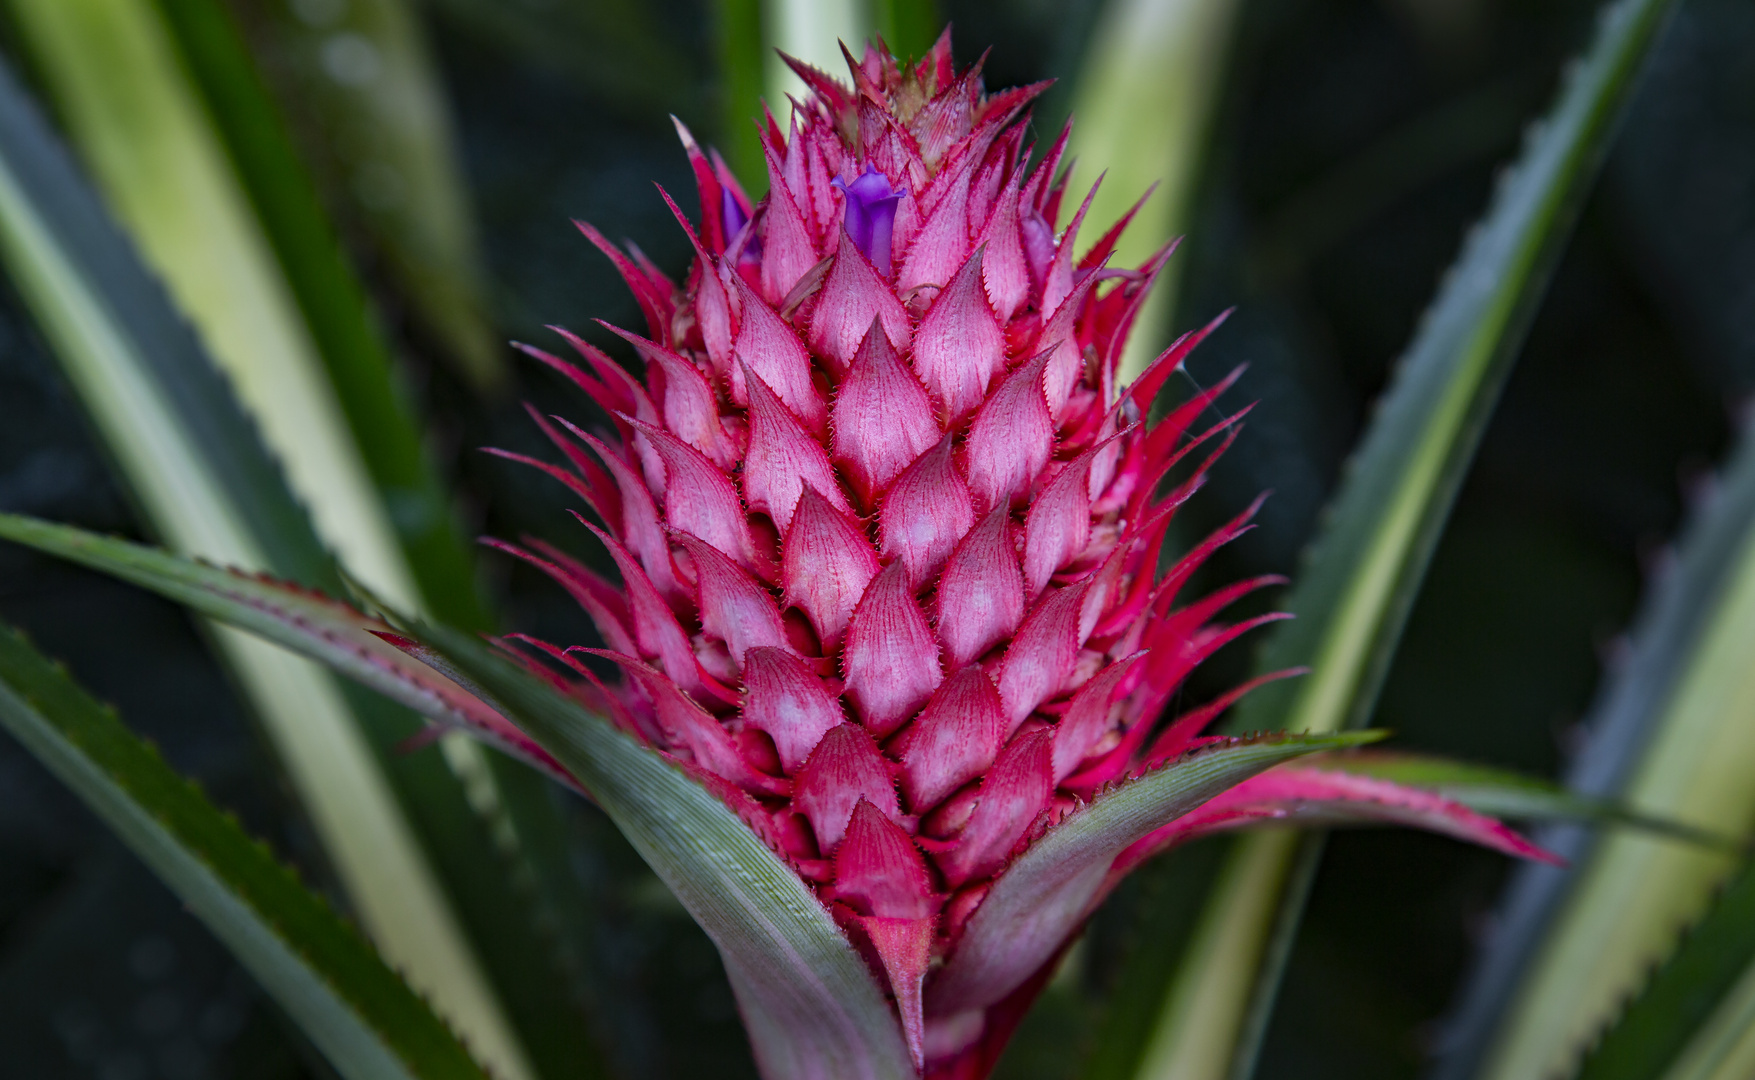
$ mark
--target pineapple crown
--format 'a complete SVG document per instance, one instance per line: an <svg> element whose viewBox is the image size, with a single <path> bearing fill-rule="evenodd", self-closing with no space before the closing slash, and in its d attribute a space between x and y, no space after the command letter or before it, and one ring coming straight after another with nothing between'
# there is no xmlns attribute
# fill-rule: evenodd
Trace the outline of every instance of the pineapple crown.
<svg viewBox="0 0 1755 1080"><path fill-rule="evenodd" d="M902 64L880 47L848 59L851 86L789 59L809 89L784 131L770 112L759 123L770 193L754 205L721 160L677 124L699 190L700 220L692 221L661 191L695 250L685 281L675 284L636 248L620 249L583 222L578 227L621 271L646 318L645 336L610 326L645 362L641 380L585 340L561 331L582 365L527 347L600 405L614 433L530 413L568 464L533 463L566 483L596 519L580 518L617 564L619 587L549 544L497 545L549 573L587 609L607 647L567 649L521 638L578 676L582 692L626 729L698 774L810 883L889 987L917 1065L937 1076L981 1076L1079 923L1126 865L1198 831L1185 821L1134 843L1073 909L1010 935L1003 964L964 938L971 918L1010 863L1094 795L1202 746L1202 730L1248 686L1160 725L1169 697L1207 656L1272 615L1219 626L1222 609L1277 577L1246 581L1179 605L1184 584L1217 549L1247 529L1254 505L1157 574L1169 522L1237 432L1240 413L1196 429L1230 378L1149 424L1145 416L1161 385L1219 320L1178 340L1125 390L1116 384L1123 343L1173 243L1136 269L1109 266L1126 217L1075 257L1089 195L1062 226L1067 131L1037 156L1024 112L1046 83L986 94L979 65L955 71L947 32L921 62ZM609 686L580 654L607 660L622 676ZM1161 495L1173 466L1191 464Z"/></svg>

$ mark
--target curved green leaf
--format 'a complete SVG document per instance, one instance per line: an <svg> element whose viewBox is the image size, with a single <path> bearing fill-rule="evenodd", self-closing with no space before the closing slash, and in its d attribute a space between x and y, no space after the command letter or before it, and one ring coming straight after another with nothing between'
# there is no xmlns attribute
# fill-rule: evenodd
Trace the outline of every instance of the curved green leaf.
<svg viewBox="0 0 1755 1080"><path fill-rule="evenodd" d="M1007 869L978 908L953 955L928 988L928 1002L938 995L975 1007L992 1004L1019 985L1049 959L1104 895L1114 862L1128 847L1219 793L1276 764L1299 756L1371 742L1385 733L1357 732L1322 735L1265 735L1205 748L1122 786L1062 821Z"/></svg>
<svg viewBox="0 0 1755 1080"><path fill-rule="evenodd" d="M158 549L20 515L0 514L0 537L69 560L140 586L204 615L255 634L319 662L442 725L465 730L548 771L555 780L573 781L489 704L430 665L422 663L378 636L394 632L390 625L317 592L262 576L200 563Z"/></svg>
<svg viewBox="0 0 1755 1080"><path fill-rule="evenodd" d="M1266 686L1242 701L1231 730L1335 731L1367 720L1422 578L1489 416L1611 140L1617 119L1673 0L1617 0L1605 7L1595 40L1568 74L1554 108L1531 133L1516 164L1502 177L1486 215L1471 234L1398 366L1284 607L1298 618L1278 625L1260 653L1258 671L1310 667L1310 675ZM1222 1075L1246 1078L1277 987L1279 964L1290 943L1267 944L1268 934L1295 932L1303 894L1289 868L1299 845L1283 835L1239 839L1221 885L1211 897L1204 926L1223 947L1196 942L1189 959L1200 968L1177 974L1166 994L1187 1006L1166 1005L1135 1075L1204 1080ZM1265 887L1286 894L1285 904L1263 906L1235 890ZM1199 986L1198 995L1177 995L1175 985ZM1259 971L1259 979L1238 981L1236 971ZM1314 848L1306 848L1305 865L1314 867Z"/></svg>
<svg viewBox="0 0 1755 1080"><path fill-rule="evenodd" d="M820 902L797 875L724 801L682 768L493 653L476 639L443 627L421 627L413 632L487 693L576 776L717 945L742 1007L758 1061L769 1080L829 1077L868 1080L916 1076L896 1016L866 966Z"/></svg>
<svg viewBox="0 0 1755 1080"><path fill-rule="evenodd" d="M231 818L211 805L196 787L174 772L154 751L9 628L0 628L0 724L37 756L127 843L230 949L348 1080L486 1080L487 1076L448 1029L359 936Z"/></svg>
<svg viewBox="0 0 1755 1080"><path fill-rule="evenodd" d="M1584 1056L1576 1080L1659 1080L1674 1073L1703 1077L1717 1075L1715 1068L1749 1029L1749 1009L1755 1002L1755 880L1755 864L1750 864L1728 885L1707 914L1687 932L1675 950Z"/></svg>
<svg viewBox="0 0 1755 1080"><path fill-rule="evenodd" d="M1400 752L1370 752L1337 757L1320 763L1322 768L1374 777L1436 793L1493 817L1531 821L1616 824L1683 839L1710 848L1740 848L1737 838L1725 833L1645 813L1613 799L1590 796L1553 781L1509 770L1428 755Z"/></svg>

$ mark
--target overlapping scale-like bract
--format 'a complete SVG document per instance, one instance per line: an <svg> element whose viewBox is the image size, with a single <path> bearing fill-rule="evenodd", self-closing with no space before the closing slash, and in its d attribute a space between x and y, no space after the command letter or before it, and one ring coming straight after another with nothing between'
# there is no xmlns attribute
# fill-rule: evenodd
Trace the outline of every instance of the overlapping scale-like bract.
<svg viewBox="0 0 1755 1080"><path fill-rule="evenodd" d="M675 211L696 255L680 284L582 226L625 275L648 322L643 334L618 329L646 371L639 381L572 336L583 367L540 353L602 407L601 433L538 418L570 467L545 466L586 501L594 531L624 580L620 597L582 567L524 552L584 602L621 674L614 706L661 750L742 790L736 809L811 883L887 986L923 1073L944 1078L981 1076L1008 1024L932 994L929 964L956 951L963 926L1007 864L1082 801L1192 747L1225 703L1163 723L1162 709L1196 664L1262 619L1216 625L1225 606L1273 578L1242 583L1191 602L1180 594L1193 569L1247 526L1247 512L1159 573L1168 521L1236 430L1205 393L1153 424L1145 420L1156 392L1208 329L1183 338L1128 389L1117 385L1126 334L1170 248L1136 269L1108 265L1116 230L1080 253L1080 210L1062 223L1064 136L1038 154L1026 142L1025 110L1042 86L985 94L978 69L954 71L947 36L920 63L903 65L877 49L850 63L851 85L799 66L813 93L794 108L786 134L771 114L761 123L770 194L753 206L720 161L682 133L698 185L701 219Z"/></svg>

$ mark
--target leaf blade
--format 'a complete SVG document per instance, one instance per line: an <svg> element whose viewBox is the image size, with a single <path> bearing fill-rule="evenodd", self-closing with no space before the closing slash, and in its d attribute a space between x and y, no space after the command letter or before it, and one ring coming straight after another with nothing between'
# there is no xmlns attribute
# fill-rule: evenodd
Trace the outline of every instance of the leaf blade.
<svg viewBox="0 0 1755 1080"><path fill-rule="evenodd" d="M349 1080L396 1076L416 1080L486 1080L486 1076L441 1021L362 940L231 819L217 810L114 717L33 650L16 631L0 627L0 722L118 833L229 947Z"/></svg>
<svg viewBox="0 0 1755 1080"><path fill-rule="evenodd" d="M0 68L0 256L152 526L176 548L234 565L266 567L303 584L339 586L335 565L223 376L219 375L196 337L7 70ZM213 639L246 690L302 797L362 920L380 946L506 1069L523 1074L522 1051L421 845L453 824L469 824L467 806L454 780L445 788L445 763L430 755L397 758L393 747L416 727L408 714L338 684L316 668L239 634L221 630ZM98 51L119 73L124 59L166 69L164 36L152 31L152 8L138 5L103 9L120 17L95 25L102 41L129 54L120 58ZM170 117L178 101L173 80L160 79L156 95L117 95L132 110L157 101ZM50 21L91 18L92 7L84 4L32 8ZM421 785L449 801L397 803ZM475 822L473 835L485 852L493 849L485 827ZM199 154L172 164L187 169L214 158ZM93 28L75 21L58 29L74 35ZM195 139L183 108L183 135Z"/></svg>
<svg viewBox="0 0 1755 1080"><path fill-rule="evenodd" d="M915 1076L899 1025L868 969L820 902L797 876L720 797L677 765L490 652L478 642L452 629L423 627L415 632L474 682L479 684L580 780L718 946L746 1015L752 1018L749 1033L764 1074L780 1080L821 1076L868 1078Z"/></svg>
<svg viewBox="0 0 1755 1080"><path fill-rule="evenodd" d="M1674 0L1617 0L1606 6L1596 37L1569 76L1544 124L1533 132L1515 166L1502 178L1488 212L1466 243L1402 359L1284 607L1298 617L1277 627L1257 659L1258 672L1308 665L1310 676L1265 687L1245 699L1232 721L1232 730L1275 728L1328 732L1361 725L1368 718L1420 582L1494 404L1601 161L1641 63L1655 41ZM1294 933L1303 896L1288 868L1301 846L1280 836L1241 838L1203 923L1224 947L1194 947L1201 972L1182 971L1165 987L1205 985L1247 997L1221 1009L1210 996L1176 995L1187 1007L1166 1007L1150 1045L1188 1044L1185 1056L1143 1061L1133 1076L1248 1077L1273 998L1288 943L1264 944L1267 935ZM1286 894L1282 907L1269 911L1247 902L1235 889L1265 885ZM1260 972L1247 987L1219 972L1240 967ZM1192 1024L1195 1008L1207 1010L1208 1020Z"/></svg>
<svg viewBox="0 0 1755 1080"><path fill-rule="evenodd" d="M1680 1065L1685 1055L1701 1053L1714 1034L1707 1028L1726 1005L1735 1006L1739 983L1748 981L1746 974L1755 969L1755 864L1749 865L1725 889L1704 917L1685 933L1678 946L1586 1052L1576 1074L1576 1080L1658 1080ZM1697 1066L1688 1075L1711 1075Z"/></svg>
<svg viewBox="0 0 1755 1080"><path fill-rule="evenodd" d="M974 1007L989 1005L1020 984L1053 955L1106 891L1112 866L1128 847L1236 783L1292 757L1355 745L1381 737L1381 733L1360 732L1314 736L1264 736L1203 750L1125 784L1061 822L1008 867L976 911L956 949L927 992L929 1011L934 997Z"/></svg>
<svg viewBox="0 0 1755 1080"><path fill-rule="evenodd" d="M761 1022L751 1031L760 1056L787 1076L913 1077L912 1066L897 1023L862 961L812 892L717 795L658 754L501 659L467 634L440 627L397 627L396 632L420 637L452 669L489 695L586 788L718 943L746 1009L787 1038L763 1043ZM176 556L34 519L0 514L0 535L125 578L225 622L286 645L354 676L383 677L381 664L359 665L354 649L328 646L330 634L371 635L335 613L344 606L304 594L307 622L263 610L278 604L291 608L301 595L296 590L192 563ZM434 670L425 675L403 669L386 688L420 686L423 694L470 693ZM404 656L410 668L426 667Z"/></svg>
<svg viewBox="0 0 1755 1080"><path fill-rule="evenodd" d="M1593 742L1581 755L1571 780L1584 791L1619 799L1650 813L1703 827L1727 828L1747 843L1755 800L1747 778L1755 769L1755 733L1746 720L1755 710L1755 673L1749 666L1749 641L1755 640L1755 441L1746 429L1713 497L1683 537L1674 571L1654 589L1636 627L1632 653L1593 711ZM1454 1044L1441 1075L1504 1077L1571 1065L1578 1044L1595 1032L1670 948L1675 927L1689 924L1707 910L1713 890L1737 868L1734 855L1624 834L1594 837L1561 834L1579 868L1571 876L1518 876L1506 893L1506 944L1485 952L1452 1029L1474 1045Z"/></svg>

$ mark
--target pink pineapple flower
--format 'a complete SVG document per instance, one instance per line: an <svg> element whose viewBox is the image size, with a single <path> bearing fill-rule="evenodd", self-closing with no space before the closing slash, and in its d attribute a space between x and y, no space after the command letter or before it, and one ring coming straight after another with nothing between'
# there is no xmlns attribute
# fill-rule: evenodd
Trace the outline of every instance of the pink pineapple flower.
<svg viewBox="0 0 1755 1080"><path fill-rule="evenodd" d="M785 132L770 113L759 124L771 190L753 205L722 162L677 125L699 189L699 223L664 196L695 250L683 282L580 225L628 281L647 322L644 336L611 326L644 360L644 381L571 334L583 366L528 348L583 389L615 425L611 435L531 413L568 465L533 462L570 486L596 519L584 521L619 569L618 586L547 545L498 545L546 570L590 612L607 648L564 650L529 640L597 688L593 699L623 727L700 775L810 884L888 989L917 1068L931 1078L983 1077L1083 921L1126 869L1188 837L1284 815L1308 798L1362 800L1522 855L1533 851L1513 833L1450 802L1375 780L1279 768L1094 861L1095 870L1036 905L982 905L1012 864L1093 800L1217 740L1202 731L1249 686L1165 721L1165 706L1198 663L1272 615L1218 623L1228 604L1280 578L1254 578L1187 601L1182 586L1218 548L1248 529L1254 505L1157 573L1170 519L1235 435L1243 412L1200 426L1230 378L1150 424L1147 413L1164 382L1222 318L1178 340L1127 388L1116 373L1127 335L1173 244L1136 269L1109 266L1124 220L1076 255L1089 195L1065 223L1064 131L1031 168L1025 109L1045 83L986 95L978 68L954 70L947 35L915 66L873 48L851 65L852 86L793 61L810 90ZM612 662L621 678L605 687L578 653Z"/></svg>

